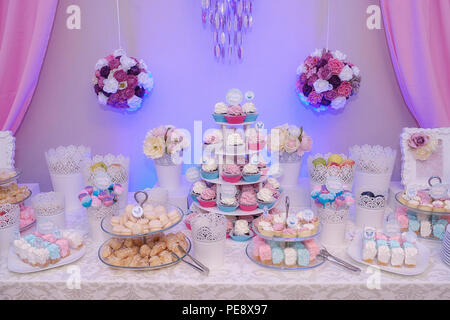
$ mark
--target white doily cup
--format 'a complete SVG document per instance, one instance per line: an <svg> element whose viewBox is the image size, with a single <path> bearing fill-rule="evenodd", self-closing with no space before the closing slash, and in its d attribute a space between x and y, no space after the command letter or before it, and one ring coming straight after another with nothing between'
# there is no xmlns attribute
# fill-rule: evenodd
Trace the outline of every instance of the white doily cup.
<svg viewBox="0 0 450 320"><path fill-rule="evenodd" d="M280 154L279 164L281 171L281 176L279 179L281 185L286 187L293 186L297 186L298 182L298 178L300 173L302 161L302 156L300 156L296 153L291 154L284 152Z"/></svg>
<svg viewBox="0 0 450 320"><path fill-rule="evenodd" d="M97 208L91 206L86 209L89 225L89 232L90 236L94 243L98 243L106 241L110 237L102 230L101 226L101 222L105 217L118 216L119 214L119 206L118 201L111 206L107 207L103 205Z"/></svg>
<svg viewBox="0 0 450 320"><path fill-rule="evenodd" d="M178 155L174 155L175 161L173 161L172 156L168 154L164 154L163 157L154 160L154 164L158 180L159 186L169 191L174 191L179 189L181 184L182 162L182 158Z"/></svg>
<svg viewBox="0 0 450 320"><path fill-rule="evenodd" d="M222 215L211 213L204 214L198 213L191 221L191 227L195 258L196 258L210 269L216 269L221 267L224 262L224 252L226 236L226 218Z"/></svg>
<svg viewBox="0 0 450 320"><path fill-rule="evenodd" d="M99 155L95 155L92 159L88 159L83 162L82 170L84 178L85 185L94 185L94 176L91 167L93 164L101 162L105 164L107 168L106 171L108 175L111 179L113 184L120 184L124 191L118 198L119 208L120 210L124 210L128 203L129 170L129 166L130 158L124 156L120 154L116 156L111 154L108 154L104 156Z"/></svg>
<svg viewBox="0 0 450 320"><path fill-rule="evenodd" d="M7 257L9 249L11 243L14 239L14 234L19 232L20 210L19 205L5 204L0 204L0 257Z"/></svg>
<svg viewBox="0 0 450 320"><path fill-rule="evenodd" d="M41 193L37 195L31 199L33 209L35 213L36 217L36 224L38 225L42 222L51 221L59 229L65 229L66 225L65 216L65 199L64 194L55 192L50 192L46 193Z"/></svg>
<svg viewBox="0 0 450 320"><path fill-rule="evenodd" d="M346 228L349 216L349 207L337 209L330 207L317 207L317 211L319 219L322 225L322 230L320 236L320 242L326 247L341 247L346 245L345 236L346 232Z"/></svg>
<svg viewBox="0 0 450 320"><path fill-rule="evenodd" d="M82 209L78 196L79 191L83 189L84 185L83 178L81 171L82 163L90 157L90 148L82 146L77 147L72 145L67 147L60 147L48 150L45 154L48 167L54 191L57 192L63 193L65 197L65 207L68 212Z"/></svg>
<svg viewBox="0 0 450 320"><path fill-rule="evenodd" d="M368 227L373 227L378 229L383 228L386 209L387 207L387 192L377 191L371 191L376 196L374 197L367 195L361 195L364 191L368 191L364 189L356 189L355 192L356 201L355 202L355 222L356 226L361 228Z"/></svg>

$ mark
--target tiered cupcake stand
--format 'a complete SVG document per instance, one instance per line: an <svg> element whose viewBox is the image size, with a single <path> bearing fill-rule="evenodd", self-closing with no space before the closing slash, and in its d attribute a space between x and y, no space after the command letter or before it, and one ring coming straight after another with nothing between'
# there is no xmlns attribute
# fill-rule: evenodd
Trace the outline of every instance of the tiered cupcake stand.
<svg viewBox="0 0 450 320"><path fill-rule="evenodd" d="M226 144L227 130L228 126L242 126L245 133L255 122L246 122L239 124L232 124L220 122L215 123L220 126L222 130L223 142L221 146L216 148L213 152L216 159L221 159L218 161L219 171L219 178L215 179L206 179L201 177L202 180L209 183L217 185L217 201L219 201L222 188L225 185L232 185L237 186L259 184L260 188L269 177L266 175L262 175L258 181L254 182L247 182L242 179L238 182L234 183L227 182L222 179L222 173L223 167L226 162L227 157L233 157L236 162L237 157L249 157L253 155L259 155L257 154L263 150L249 150L247 138L244 134L244 146L227 146ZM231 212L226 212L221 210L216 206L208 208L201 206L198 202L194 201L192 204L191 209L195 208L209 212L231 216L251 216L263 214L264 210L260 208L250 211L241 210L239 207L235 210Z"/></svg>

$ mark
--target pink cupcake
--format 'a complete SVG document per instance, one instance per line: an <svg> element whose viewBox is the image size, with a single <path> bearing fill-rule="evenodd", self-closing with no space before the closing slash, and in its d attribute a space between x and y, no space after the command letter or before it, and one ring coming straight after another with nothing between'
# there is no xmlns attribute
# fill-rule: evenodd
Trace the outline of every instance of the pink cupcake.
<svg viewBox="0 0 450 320"><path fill-rule="evenodd" d="M243 191L240 197L240 201L239 206L241 210L246 211L251 211L256 210L257 206L257 202L256 195L254 192L250 191Z"/></svg>
<svg viewBox="0 0 450 320"><path fill-rule="evenodd" d="M202 207L210 208L215 206L216 204L216 193L213 189L209 188L207 188L202 191L200 195L197 199L199 203Z"/></svg>
<svg viewBox="0 0 450 320"><path fill-rule="evenodd" d="M241 106L239 105L236 105L228 107L227 113L225 116L227 123L234 124L239 124L243 123L246 117L246 115L243 111Z"/></svg>
<svg viewBox="0 0 450 320"><path fill-rule="evenodd" d="M222 173L222 177L224 181L232 183L236 183L240 181L242 176L241 170L239 166L235 164L228 164L224 166Z"/></svg>

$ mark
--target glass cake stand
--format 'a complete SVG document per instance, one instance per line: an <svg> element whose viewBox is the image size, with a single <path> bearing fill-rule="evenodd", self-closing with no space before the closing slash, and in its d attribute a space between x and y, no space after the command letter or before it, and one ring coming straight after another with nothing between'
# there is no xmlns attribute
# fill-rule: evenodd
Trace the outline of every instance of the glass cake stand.
<svg viewBox="0 0 450 320"><path fill-rule="evenodd" d="M319 223L319 225L316 233L310 236L304 237L287 238L274 236L266 236L260 233L258 229L255 225L255 221L258 219L256 219L252 221L252 226L251 224L252 229L255 233L257 235L265 240L283 242L299 242L314 238L318 236L321 233L322 229L322 224Z"/></svg>
<svg viewBox="0 0 450 320"><path fill-rule="evenodd" d="M14 181L22 174L22 171L19 169L6 169L4 170L9 170L14 171L15 174L9 178L7 179L0 180L0 185L4 185Z"/></svg>

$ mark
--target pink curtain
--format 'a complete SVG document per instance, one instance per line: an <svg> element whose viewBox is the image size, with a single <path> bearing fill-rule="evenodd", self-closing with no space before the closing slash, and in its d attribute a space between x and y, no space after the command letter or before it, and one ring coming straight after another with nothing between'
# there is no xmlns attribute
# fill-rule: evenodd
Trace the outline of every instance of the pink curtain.
<svg viewBox="0 0 450 320"><path fill-rule="evenodd" d="M390 49L391 57L404 99L410 110L420 126L426 128L450 126L450 0L381 0L381 4L387 40Z"/></svg>
<svg viewBox="0 0 450 320"><path fill-rule="evenodd" d="M39 75L53 24L58 0L0 0L0 126L1 130L10 130L15 132L19 126L31 100L38 81Z"/></svg>

